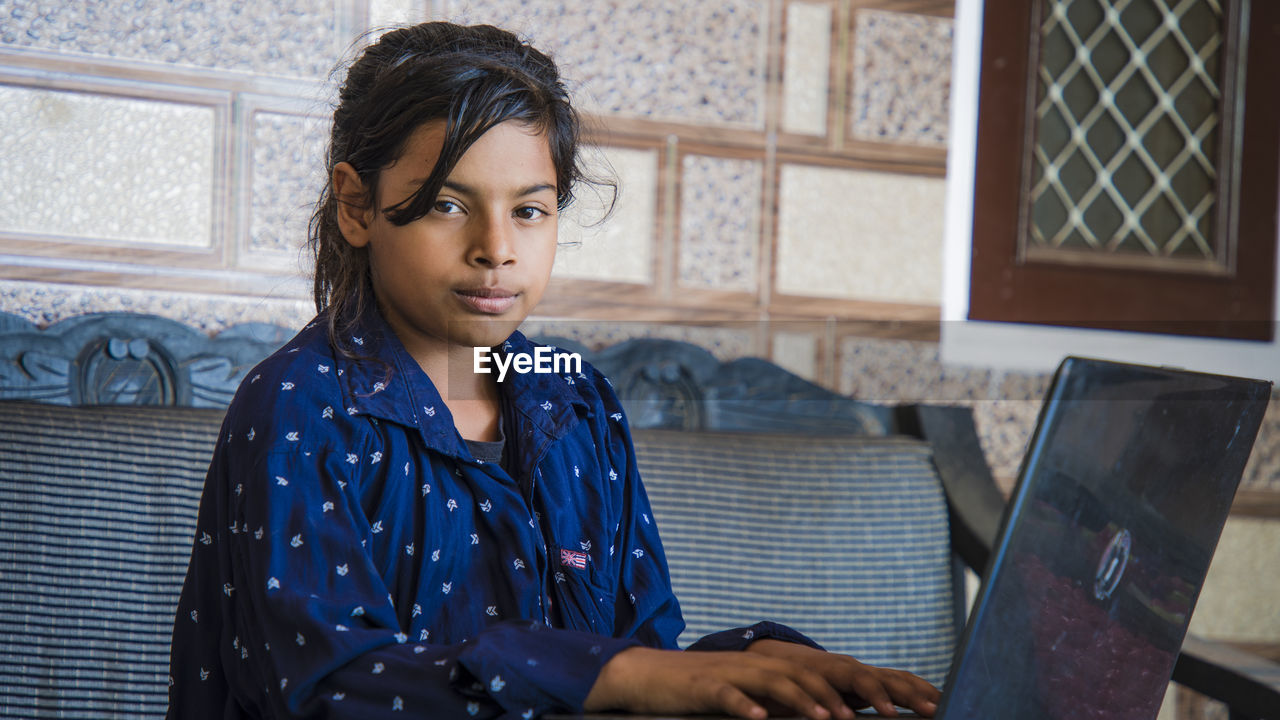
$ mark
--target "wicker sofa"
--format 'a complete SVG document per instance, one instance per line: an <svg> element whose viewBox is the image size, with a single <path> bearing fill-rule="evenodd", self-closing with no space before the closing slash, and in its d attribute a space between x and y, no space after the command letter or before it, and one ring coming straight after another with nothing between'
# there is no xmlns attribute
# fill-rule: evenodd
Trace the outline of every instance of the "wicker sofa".
<svg viewBox="0 0 1280 720"><path fill-rule="evenodd" d="M829 647L873 662L905 667L942 683L964 618L962 567L983 569L1004 503L987 470L968 409L873 406L835 395L759 359L721 363L704 349L674 341L632 340L593 354L554 338L556 344L582 353L612 378L630 413L639 462L666 545L675 586L689 624L684 643L704 632L767 618L793 624ZM105 313L66 320L41 330L13 316L0 317L0 553L0 718L162 717L165 709L170 627L187 560L204 473L225 405L247 370L291 335L283 328L241 325L212 338L178 323L151 316ZM1280 680L1269 666L1190 640L1174 679L1229 703L1240 717L1266 717L1280 706Z"/></svg>

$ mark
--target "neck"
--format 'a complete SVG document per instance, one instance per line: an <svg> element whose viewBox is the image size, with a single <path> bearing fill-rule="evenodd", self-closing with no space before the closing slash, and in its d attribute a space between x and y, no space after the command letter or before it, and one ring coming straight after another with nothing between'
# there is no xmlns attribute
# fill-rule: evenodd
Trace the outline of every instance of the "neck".
<svg viewBox="0 0 1280 720"><path fill-rule="evenodd" d="M450 346L441 352L412 354L432 381L453 417L455 426L464 439L490 441L499 439L498 420L500 412L499 393L494 377L489 374L478 374L473 371L474 351L471 347Z"/></svg>

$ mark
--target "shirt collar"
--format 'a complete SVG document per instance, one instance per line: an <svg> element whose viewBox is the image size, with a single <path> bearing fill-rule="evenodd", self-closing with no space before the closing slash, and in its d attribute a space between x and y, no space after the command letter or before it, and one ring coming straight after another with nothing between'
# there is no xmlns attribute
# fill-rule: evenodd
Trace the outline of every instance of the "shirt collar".
<svg viewBox="0 0 1280 720"><path fill-rule="evenodd" d="M573 388L577 382L586 381L586 376L579 371L562 373L538 372L519 373L509 372L499 387L507 402L533 424L552 437L561 437L579 418L579 409L584 410L588 407L581 394ZM495 354L507 355L518 354L534 356L538 348L547 347L529 340L517 330L505 342L493 349Z"/></svg>
<svg viewBox="0 0 1280 720"><path fill-rule="evenodd" d="M335 352L344 403L350 415L365 415L419 429L427 446L443 453L464 458L471 456L456 429L451 415L434 384L409 353L371 302L369 307L343 340L358 356L352 359ZM542 436L561 438L578 420L578 409L587 405L573 388L573 384L586 379L582 374L520 373L509 371L498 388L522 425L526 422ZM518 353L533 355L538 346L517 330L502 344L492 349L494 356Z"/></svg>

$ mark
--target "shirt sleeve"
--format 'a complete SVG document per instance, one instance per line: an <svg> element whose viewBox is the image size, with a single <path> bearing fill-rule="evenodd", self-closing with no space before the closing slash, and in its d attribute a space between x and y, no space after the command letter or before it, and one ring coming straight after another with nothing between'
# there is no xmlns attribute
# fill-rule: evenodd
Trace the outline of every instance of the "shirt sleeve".
<svg viewBox="0 0 1280 720"><path fill-rule="evenodd" d="M762 621L751 626L715 632L705 636L689 646L686 650L701 651L744 651L753 642L764 639L773 639L801 644L821 650L823 647L805 635L785 625L768 621Z"/></svg>
<svg viewBox="0 0 1280 720"><path fill-rule="evenodd" d="M625 413L611 386L602 378L597 384L604 412L604 435L610 471L620 473L624 488L619 522L609 553L617 569L618 579L613 632L615 636L634 638L647 646L663 649L678 649L677 639L685 627L679 604L671 586L669 571L657 524L637 467L635 453Z"/></svg>
<svg viewBox="0 0 1280 720"><path fill-rule="evenodd" d="M341 451L288 449L269 453L239 477L232 469L228 529L218 538L228 546L222 599L232 653L222 661L230 689L248 706L262 701L271 708L265 715L283 717L367 718L418 716L473 717L529 717L549 711L578 710L604 663L634 641L546 627L534 621L510 621L489 626L461 643L445 645L410 641L385 582L365 547L371 530L353 488L353 457Z"/></svg>
<svg viewBox="0 0 1280 720"><path fill-rule="evenodd" d="M616 634L635 637L651 647L676 649L678 637L685 627L678 602L671 587L668 567L657 527L636 463L629 427L620 402L609 384L600 382L600 391L609 421L609 441L613 462L619 467L625 467L629 487L628 506L624 510L614 551L623 551L620 587L628 597L620 599ZM703 651L744 651L755 640L774 639L803 644L822 650L820 645L800 632L779 623L763 621L751 626L720 631L701 638L687 649Z"/></svg>

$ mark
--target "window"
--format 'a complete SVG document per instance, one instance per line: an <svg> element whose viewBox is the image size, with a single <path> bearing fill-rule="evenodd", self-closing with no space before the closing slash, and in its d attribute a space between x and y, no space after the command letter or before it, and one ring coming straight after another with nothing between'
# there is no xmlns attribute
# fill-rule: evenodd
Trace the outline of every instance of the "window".
<svg viewBox="0 0 1280 720"><path fill-rule="evenodd" d="M1280 103L1269 76L1280 63L1280 3L1261 0L985 0L969 315L974 320L995 320L1263 340L1271 340L1280 149Z"/></svg>

